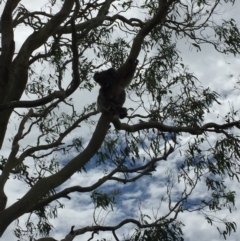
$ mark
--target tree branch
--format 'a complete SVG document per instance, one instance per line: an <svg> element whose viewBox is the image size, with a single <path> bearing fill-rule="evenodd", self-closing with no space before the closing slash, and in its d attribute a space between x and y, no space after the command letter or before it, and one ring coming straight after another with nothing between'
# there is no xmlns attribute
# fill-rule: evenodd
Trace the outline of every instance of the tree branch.
<svg viewBox="0 0 240 241"><path fill-rule="evenodd" d="M10 77L11 85L7 89L3 89L5 98L4 97L4 102L7 103L13 101L19 100L20 99L25 88L27 83L28 77L29 60L30 56L34 50L41 46L51 36L53 31L68 17L74 4L74 0L65 0L62 9L54 16L50 19L48 23L38 31L30 35L26 40L22 46L17 56L14 60L11 66L12 71ZM1 113L0 124L0 134L1 132L0 141L0 148L2 145L7 127L8 121L12 112L12 109L7 109ZM8 3L12 2L16 4L17 0L13 1L6 2ZM0 93L0 96L2 96L3 93Z"/></svg>
<svg viewBox="0 0 240 241"><path fill-rule="evenodd" d="M138 56L141 50L142 45L145 37L158 25L162 23L165 19L167 15L169 7L176 0L172 0L170 1L158 1L159 3L158 10L156 14L152 19L145 23L134 39L130 53L126 61L117 71L119 76L126 75L124 74L129 73L129 71L132 67L132 61L137 59ZM120 83L123 87L127 85L126 81L129 81L123 78L120 78L122 82Z"/></svg>
<svg viewBox="0 0 240 241"><path fill-rule="evenodd" d="M221 125L219 125L215 123L208 123L204 125L201 127L178 127L165 125L156 121L144 122L142 121L141 123L133 125L129 125L125 123L121 123L119 119L115 118L114 117L113 123L116 129L120 130L124 130L128 132L136 132L141 130L155 128L159 130L159 131L168 132L184 132L189 133L193 135L198 135L202 134L207 131L212 132L221 132L221 130L230 128L235 127L239 129L240 129L240 121L238 121Z"/></svg>
<svg viewBox="0 0 240 241"><path fill-rule="evenodd" d="M12 13L13 11L16 7L20 0L11 0L13 1L8 0L3 11L1 18L1 33L2 31L1 40L1 51L2 49L0 60L0 103L3 103L5 97L7 92L7 87L9 84L9 80L12 60L15 48L14 36L13 34Z"/></svg>
<svg viewBox="0 0 240 241"><path fill-rule="evenodd" d="M113 118L112 114L102 114L99 120L95 130L91 139L88 145L83 152L78 155L74 158L64 167L57 173L45 178L40 179L21 199L3 211L0 216L0 237L10 223L20 216L32 209L32 208L40 199L40 198L50 190L55 188L59 186L63 183L69 178L78 170L82 168L93 156L95 154L102 144L109 128L109 125Z"/></svg>

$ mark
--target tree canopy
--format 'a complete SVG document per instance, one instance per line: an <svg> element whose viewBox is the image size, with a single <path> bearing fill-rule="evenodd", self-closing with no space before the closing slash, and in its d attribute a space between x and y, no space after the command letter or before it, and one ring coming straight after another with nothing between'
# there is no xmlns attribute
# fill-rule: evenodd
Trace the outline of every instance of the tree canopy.
<svg viewBox="0 0 240 241"><path fill-rule="evenodd" d="M184 42L197 58L205 45L225 56L238 56L240 52L240 34L236 19L221 17L221 9L225 7L234 8L236 2L232 0L59 0L32 1L6 0L0 1L2 10L0 26L1 38L0 81L0 144L1 148L0 163L0 237L11 226L11 231L20 240L54 240L52 236L57 233L57 226L53 224L58 217L66 215L66 234L65 241L82 239L91 240L157 240L186 240L183 230L185 225L180 215L199 212L212 229L216 227L225 240L237 227L236 222L220 214L234 211L236 193L230 184L239 181L240 162L239 113L232 105L226 113L213 114L221 104L221 96L216 90L201 84L198 77L184 61L178 45ZM99 87L93 78L94 73L114 67L123 77L128 74L132 60L139 60L134 77L127 89L127 100L124 105L128 110L128 116L120 120L113 112L99 113L96 103ZM88 209L92 210L92 221L80 227L75 219L69 220L69 215L64 210L66 205L72 205L74 210L84 213ZM153 184L157 193L157 204L150 198L149 191ZM9 188L13 184L18 191L16 199L11 198ZM143 207L154 207L158 208L150 214ZM132 201L123 198L126 191L132 196ZM142 199L133 198L141 191ZM195 192L200 185L204 193ZM110 212L111 218L106 220Z"/></svg>

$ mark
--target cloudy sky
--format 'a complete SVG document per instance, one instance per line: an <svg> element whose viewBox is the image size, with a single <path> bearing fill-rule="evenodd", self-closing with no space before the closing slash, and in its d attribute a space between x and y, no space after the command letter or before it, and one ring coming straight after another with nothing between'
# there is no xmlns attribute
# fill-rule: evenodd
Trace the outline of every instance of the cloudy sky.
<svg viewBox="0 0 240 241"><path fill-rule="evenodd" d="M240 91L233 89L240 74L240 56L223 55L216 52L212 46L206 45L201 46L202 51L197 53L196 49L191 49L185 39L178 42L178 48L181 52L185 65L189 66L190 71L194 73L199 79L204 87L209 87L220 94L221 106L217 105L213 107L215 113L210 113L206 118L207 122L216 120L218 113L222 116L229 111L229 108L233 105L236 110L239 109L240 97ZM178 157L177 153L170 156L168 162L161 162L158 166L152 177L146 177L133 184L127 184L123 186L115 182L109 182L103 187L109 190L119 188L123 194L119 197L118 204L114 209L114 212L108 212L100 211L97 213L98 221L104 224L117 224L119 220L133 216L136 218L139 216L139 210L152 216L162 212L166 209L166 203L160 204L160 200L166 193L166 174L170 170L175 171L177 166L179 155ZM94 208L88 193L84 193L80 195L71 194L72 202L62 199L65 208L58 211L58 218L50 221L56 227L50 235L55 239L60 240L68 233L71 226L74 225L78 228L93 225L93 218ZM186 241L198 240L199 241L210 241L225 240L219 234L216 228L211 226L206 222L201 214L197 212L185 212L179 216L185 225L183 230L185 235L184 237ZM104 169L92 168L91 163L88 165L89 171L86 173L78 173L72 176L67 182L62 185L61 189L76 185L90 186L97 180L103 176ZM236 191L236 209L231 214L227 211L223 210L220 214L220 218L226 218L230 221L235 221L238 226L237 232L232 234L227 240L234 241L240 241L240 184L236 182L230 182L227 178L224 182ZM6 188L8 196L8 206L12 204L24 194L27 189L26 185L18 182L16 186L16 180L9 180ZM238 0L234 7L230 5L224 5L218 10L222 13L214 20L223 19L234 18L240 29L240 3ZM15 33L15 40L18 48L30 32L25 29L18 28ZM192 201L201 196L206 192L206 186L199 184L194 191L192 197ZM13 240L17 240L12 233L15 223L13 223L4 234L1 240L6 241ZM21 2L31 11L39 10L38 1L25 0ZM12 118L8 130L8 138L15 134L17 124L16 119ZM96 88L92 93L86 92L82 104L88 103L91 95L96 96L98 90ZM126 225L118 232L119 236L131 233L132 227ZM86 235L76 237L73 241L88 240L91 234L84 234ZM3 154L6 154L11 146L9 142L5 140ZM102 233L92 240L111 237L111 235L106 233ZM59 160L66 163L71 157L69 156L58 156ZM183 188L180 184L174 187L173 193L176 193ZM26 217L20 218L20 223L24 223ZM73 134L67 138L74 138L76 134ZM90 130L85 130L86 134ZM30 137L34 139L34 134Z"/></svg>

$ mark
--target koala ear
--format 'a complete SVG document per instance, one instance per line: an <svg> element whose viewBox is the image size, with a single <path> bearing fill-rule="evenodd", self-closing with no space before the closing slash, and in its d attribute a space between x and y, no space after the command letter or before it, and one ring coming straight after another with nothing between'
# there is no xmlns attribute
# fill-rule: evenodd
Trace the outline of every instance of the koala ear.
<svg viewBox="0 0 240 241"><path fill-rule="evenodd" d="M99 75L100 77L99 72L96 72L93 77L96 82L98 83L99 79Z"/></svg>
<svg viewBox="0 0 240 241"><path fill-rule="evenodd" d="M111 68L100 72L96 72L93 77L96 82L102 87L105 88L109 88L113 86L113 84L117 82L117 73L115 69L113 68Z"/></svg>

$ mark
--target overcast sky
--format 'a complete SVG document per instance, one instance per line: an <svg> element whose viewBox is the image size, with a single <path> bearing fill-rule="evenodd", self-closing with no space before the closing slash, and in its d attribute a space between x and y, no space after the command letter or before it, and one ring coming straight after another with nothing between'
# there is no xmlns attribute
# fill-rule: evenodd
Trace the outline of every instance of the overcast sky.
<svg viewBox="0 0 240 241"><path fill-rule="evenodd" d="M240 72L240 56L227 56L217 53L213 47L208 45L201 46L202 51L198 52L189 48L189 44L185 40L181 40L178 44L178 48L181 52L185 65L189 66L190 72L193 72L199 79L204 87L209 87L220 94L221 106L214 106L215 112L207 115L207 121L215 121L219 113L222 116L228 112L231 105L239 110L240 96L240 91L234 90L235 83L238 79ZM177 153L170 156L167 162L162 162L157 166L157 171L153 173L153 178L145 177L132 184L126 184L123 189L121 185L115 182L109 182L104 186L110 190L116 189L118 185L122 189L122 194L118 201L119 205L114 208L114 211L107 214L102 211L99 216L104 224L117 224L119 220L130 217L132 214L137 218L139 214L139 210L152 216L158 212L164 212L165 207L164 204L159 208L160 200L166 193L166 173L169 169L175 172L179 157ZM59 210L57 219L51 221L55 228L49 235L59 241L68 233L71 226L74 225L78 228L93 225L93 218L94 207L91 201L89 193L78 195L71 194L72 201L61 199L61 202L65 205L65 209ZM224 240L219 234L216 228L209 225L198 212L185 212L179 216L185 225L183 230L185 235L185 240L211 241ZM240 241L240 184L237 182L230 182L227 178L225 183L237 192L236 199L236 210L231 214L227 211L222 211L220 217L225 217L230 221L235 221L238 226L237 232L232 234L227 240L234 241ZM103 169L92 168L90 163L88 173L79 173L72 176L67 182L62 185L61 189L75 185L91 185L97 180L103 176ZM28 188L19 181L16 186L16 180L9 180L6 189L8 196L8 206L12 204L24 194ZM240 3L238 0L233 9L230 4L221 8L222 18L234 18L240 29ZM26 29L19 28L15 33L15 39L18 48L29 33ZM1 240L6 241L12 240L17 240L12 233L15 223L13 223L4 234ZM35 11L39 10L37 5L40 1L25 0L21 3L28 7L29 11ZM198 185L192 196L193 200L203 195L206 191L205 185ZM98 91L96 88L92 93L86 92L82 99L83 103L88 103L91 96L96 96ZM8 129L8 137L12 136L16 130L15 121L13 117ZM126 225L117 233L120 235L131 233L131 227ZM74 241L87 240L91 234L89 233L75 238ZM111 237L111 234L101 233L92 240ZM3 153L6 153L11 146L9 142L5 140ZM69 156L59 156L58 158L64 163L72 157ZM182 189L181 185L176 185L174 192ZM75 137L76 132L68 137L69 139ZM20 218L20 222L24 223L24 218ZM35 138L34 134L31 138Z"/></svg>

